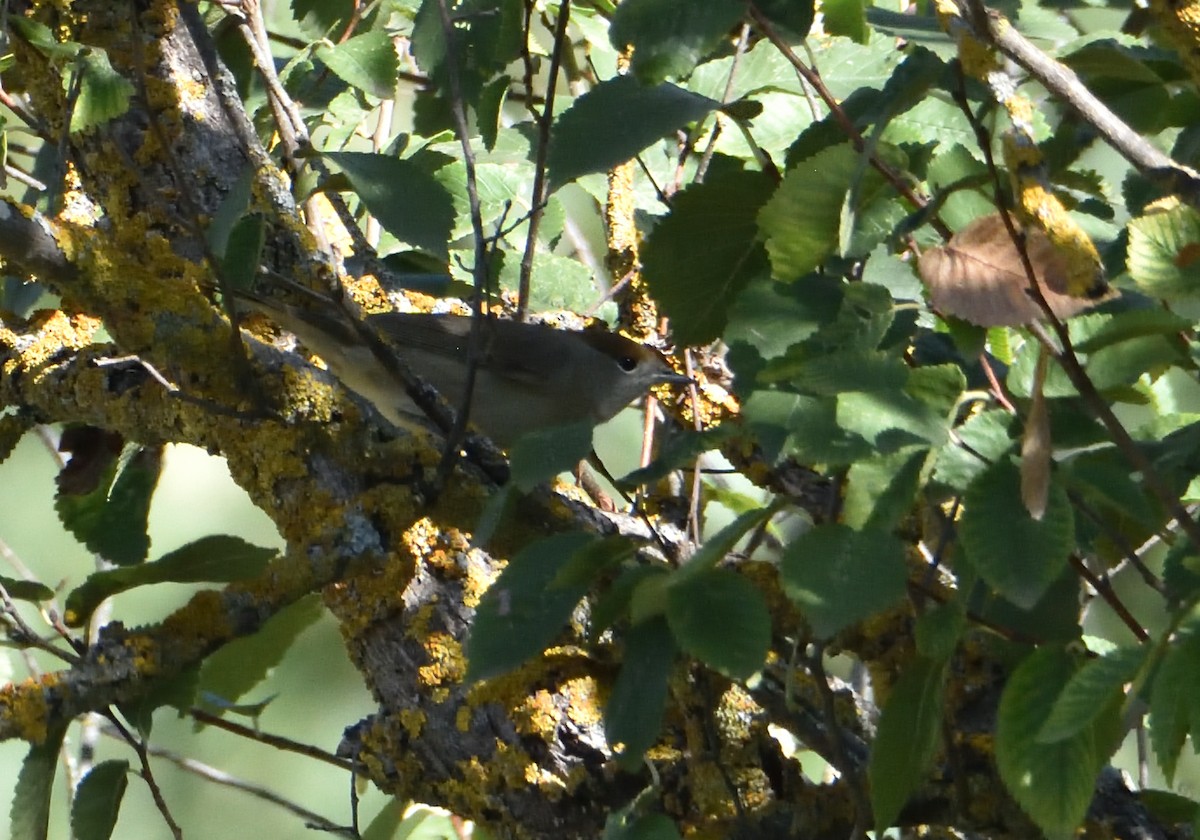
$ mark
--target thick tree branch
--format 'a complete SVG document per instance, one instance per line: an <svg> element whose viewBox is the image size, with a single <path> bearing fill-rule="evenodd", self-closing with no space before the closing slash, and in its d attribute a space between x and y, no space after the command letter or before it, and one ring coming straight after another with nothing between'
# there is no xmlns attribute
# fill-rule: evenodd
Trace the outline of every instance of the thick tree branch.
<svg viewBox="0 0 1200 840"><path fill-rule="evenodd" d="M962 27L973 37L993 46L1032 75L1057 98L1072 107L1082 119L1094 127L1101 137L1145 176L1168 192L1176 194L1193 206L1200 206L1200 173L1173 160L1135 132L1095 96L1091 93L1071 69L1049 57L1030 42L1006 19L997 12L985 6L981 0L963 0L961 11L954 17L955 27Z"/></svg>

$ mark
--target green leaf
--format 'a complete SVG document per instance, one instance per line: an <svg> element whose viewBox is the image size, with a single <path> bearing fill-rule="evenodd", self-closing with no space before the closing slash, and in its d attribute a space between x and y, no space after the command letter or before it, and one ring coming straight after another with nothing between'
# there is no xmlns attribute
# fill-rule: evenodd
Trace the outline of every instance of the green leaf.
<svg viewBox="0 0 1200 840"><path fill-rule="evenodd" d="M593 642L614 625L620 617L631 611L632 598L643 582L650 578L660 578L664 585L669 574L664 568L659 566L637 565L623 570L611 586L598 599L591 612L590 636ZM666 587L659 586L660 591Z"/></svg>
<svg viewBox="0 0 1200 840"><path fill-rule="evenodd" d="M870 442L877 453L886 454L912 444L941 446L945 442L947 431L947 421L944 415L928 405L913 398L903 391L883 390L874 392L846 392L837 397L837 424L848 432L856 434Z"/></svg>
<svg viewBox="0 0 1200 840"><path fill-rule="evenodd" d="M64 617L69 626L82 626L102 600L134 587L163 582L230 582L252 578L260 574L277 552L273 549L259 547L232 536L214 535L199 539L165 555L156 561L133 567L113 569L94 573L68 595Z"/></svg>
<svg viewBox="0 0 1200 840"><path fill-rule="evenodd" d="M658 481L673 472L691 466L702 453L717 449L734 436L735 431L731 425L727 424L701 431L687 429L669 438L655 459L647 466L633 471L617 480L616 486L626 491Z"/></svg>
<svg viewBox="0 0 1200 840"><path fill-rule="evenodd" d="M763 666L770 644L770 616L764 596L749 580L730 569L718 568L694 576L683 585L669 586L666 614L670 628L680 648L720 673L734 680L748 679Z"/></svg>
<svg viewBox="0 0 1200 840"><path fill-rule="evenodd" d="M193 665L172 676L153 680L146 691L132 701L119 704L119 708L123 716L134 725L143 739L148 739L152 731L154 712L163 707L168 706L178 710L181 715L192 707L198 694L200 665Z"/></svg>
<svg viewBox="0 0 1200 840"><path fill-rule="evenodd" d="M1178 365L1185 362L1184 349L1179 342L1160 335L1149 335L1132 338L1100 349L1089 355L1085 367L1086 372L1097 389L1103 391L1135 383L1144 373L1155 378L1172 365Z"/></svg>
<svg viewBox="0 0 1200 840"><path fill-rule="evenodd" d="M1014 439L1010 430L1014 423L1012 415L1000 409L992 409L973 416L955 430L956 441L940 450L935 464L934 479L958 492L963 492L987 467L989 463L997 461L1013 446Z"/></svg>
<svg viewBox="0 0 1200 840"><path fill-rule="evenodd" d="M438 0L423 0L413 22L412 37L412 52L418 63L447 95L455 87L451 84L452 74L456 76L463 103L474 108L483 85L518 57L522 42L523 8L520 0L465 0L445 5L452 18L451 43L448 49Z"/></svg>
<svg viewBox="0 0 1200 840"><path fill-rule="evenodd" d="M761 13L774 23L787 29L802 39L806 37L811 29L815 14L814 3L810 0L757 0L755 5Z"/></svg>
<svg viewBox="0 0 1200 840"><path fill-rule="evenodd" d="M70 128L71 133L83 132L122 115L128 110L130 100L135 90L132 84L115 71L105 51L92 47L85 47L79 51L75 70L80 76L79 95L72 110Z"/></svg>
<svg viewBox="0 0 1200 840"><path fill-rule="evenodd" d="M860 156L846 143L825 148L788 170L782 183L759 213L758 221L770 260L773 277L780 280L794 280L812 271L828 257L838 251L840 242L849 240L850 230L843 231L843 208L856 212L866 209L876 198L882 180L874 170L864 170ZM875 231L873 236L855 240L844 256L865 255L876 245L881 231ZM852 200L847 206L848 195Z"/></svg>
<svg viewBox="0 0 1200 840"><path fill-rule="evenodd" d="M82 780L77 787L71 809L71 828L76 840L108 840L111 836L118 817L122 800L128 784L129 762L122 760L109 760L96 765Z"/></svg>
<svg viewBox="0 0 1200 840"><path fill-rule="evenodd" d="M613 535L598 539L574 553L556 575L550 585L551 588L561 588L590 587L591 583L611 566L617 565L633 558L638 546L633 539L620 535Z"/></svg>
<svg viewBox="0 0 1200 840"><path fill-rule="evenodd" d="M205 232L205 237L211 250L218 259L224 260L230 236L236 224L242 220L250 206L253 198L254 170L248 163L242 170L211 217L209 224Z"/></svg>
<svg viewBox="0 0 1200 840"><path fill-rule="evenodd" d="M486 546L505 517L511 510L512 506L521 494L514 490L511 483L507 483L490 495L479 514L479 518L472 533L472 545L478 547Z"/></svg>
<svg viewBox="0 0 1200 840"><path fill-rule="evenodd" d="M906 50L903 61L895 67L884 86L880 99L881 113L866 115L858 120L860 125L868 122L877 123L874 132L878 135L884 122L889 125L898 116L931 100L938 101L937 97L930 96L930 90L942 82L947 66L934 52L919 44L915 44ZM927 128L915 142L926 142L931 137L936 137L940 145L945 141L940 130L935 134Z"/></svg>
<svg viewBox="0 0 1200 840"><path fill-rule="evenodd" d="M967 385L966 378L961 368L954 364L935 364L910 369L905 389L906 393L940 413L948 415L959 405L960 398Z"/></svg>
<svg viewBox="0 0 1200 840"><path fill-rule="evenodd" d="M620 52L633 47L631 70L641 83L654 84L670 76L684 76L690 73L698 62L718 47L727 36L728 32L742 16L745 7L740 0L707 0L703 3L696 3L691 0L624 0L613 15L610 28L610 39L613 47Z"/></svg>
<svg viewBox="0 0 1200 840"><path fill-rule="evenodd" d="M1162 790L1142 789L1137 792L1137 800L1149 813L1155 819L1164 824L1179 824L1190 823L1200 815L1200 805L1195 801L1177 793Z"/></svg>
<svg viewBox="0 0 1200 840"><path fill-rule="evenodd" d="M869 28L866 21L864 0L826 0L822 5L826 31L831 35L841 35L847 37L860 44L866 44L869 38Z"/></svg>
<svg viewBox="0 0 1200 840"><path fill-rule="evenodd" d="M923 447L907 447L888 454L884 454L853 463L848 474L848 483L843 502L843 521L853 528L889 531L910 513L918 487L921 472L929 454L928 449Z"/></svg>
<svg viewBox="0 0 1200 840"><path fill-rule="evenodd" d="M576 100L554 123L548 157L549 183L552 191L586 174L608 171L630 159L666 134L703 117L721 104L670 84L642 87L632 76L620 76L603 82Z"/></svg>
<svg viewBox="0 0 1200 840"><path fill-rule="evenodd" d="M729 172L689 187L674 197L670 213L656 225L647 240L642 253L644 276L651 292L671 320L673 337L681 344L697 345L711 342L723 333L730 308L741 291L754 281L767 278L766 254L758 239L757 214L772 193L773 183L763 172Z"/></svg>
<svg viewBox="0 0 1200 840"><path fill-rule="evenodd" d="M1200 559L1196 555L1190 541L1179 541L1169 549L1163 564L1163 582L1168 603L1174 605L1184 603L1200 595Z"/></svg>
<svg viewBox="0 0 1200 840"><path fill-rule="evenodd" d="M915 630L917 652L924 658L936 660L947 660L953 653L967 626L966 613L959 599L955 599L936 605L919 616Z"/></svg>
<svg viewBox="0 0 1200 840"><path fill-rule="evenodd" d="M35 425L32 418L24 413L0 415L0 463L4 462L11 454L26 432ZM5 296L5 290L0 286L0 306L4 306L11 311L17 311L16 302ZM37 288L31 285L27 288Z"/></svg>
<svg viewBox="0 0 1200 840"><path fill-rule="evenodd" d="M629 598L629 619L632 624L637 625L649 620L665 615L670 586L675 583L678 574L660 574L641 576L633 586Z"/></svg>
<svg viewBox="0 0 1200 840"><path fill-rule="evenodd" d="M1070 490L1080 493L1088 502L1117 516L1127 517L1144 524L1149 528L1157 528L1162 518L1135 475L1131 474L1125 457L1115 447L1090 451L1068 460L1064 464L1063 475L1065 483Z"/></svg>
<svg viewBox="0 0 1200 840"><path fill-rule="evenodd" d="M872 455L876 449L859 434L844 429L838 422L838 404L836 398L804 396L780 392L755 391L743 405L743 414L753 433L758 437L766 458L772 462L785 453L803 463L833 465L848 464Z"/></svg>
<svg viewBox="0 0 1200 840"><path fill-rule="evenodd" d="M252 286L261 266L261 258L266 241L266 225L264 217L259 214L252 214L239 219L230 233L225 253L221 261L223 275L233 288L246 289Z"/></svg>
<svg viewBox="0 0 1200 840"><path fill-rule="evenodd" d="M500 128L503 109L512 79L506 75L501 75L483 87L476 112L476 120L484 146L489 151L493 151L496 146Z"/></svg>
<svg viewBox="0 0 1200 840"><path fill-rule="evenodd" d="M411 808L390 840L450 840L459 836L459 829L455 824L455 817L443 810L424 807ZM365 834L363 840L373 840ZM400 811L405 811L401 806Z"/></svg>
<svg viewBox="0 0 1200 840"><path fill-rule="evenodd" d="M713 536L707 539L686 564L672 575L672 586L682 586L691 582L694 578L703 576L716 567L734 548L736 544L752 530L770 519L780 509L781 503L777 502L765 507L756 508L743 513Z"/></svg>
<svg viewBox="0 0 1200 840"><path fill-rule="evenodd" d="M379 99L390 99L395 96L396 82L399 71L399 60L391 37L387 31L381 27L354 36L338 45L322 44L316 48L316 57L327 65L332 72L348 84Z"/></svg>
<svg viewBox="0 0 1200 840"><path fill-rule="evenodd" d="M1195 299L1200 285L1200 214L1194 208L1183 205L1152 212L1129 222L1128 268L1131 276L1140 289L1148 295L1170 301Z"/></svg>
<svg viewBox="0 0 1200 840"><path fill-rule="evenodd" d="M785 591L800 608L818 638L829 638L847 626L891 606L904 596L906 583L905 548L901 542L887 533L873 530L856 531L843 524L823 524L813 528L796 539L784 552L781 571Z"/></svg>
<svg viewBox="0 0 1200 840"><path fill-rule="evenodd" d="M1190 328L1191 321L1167 309L1155 306L1148 308L1130 310L1112 314L1084 314L1071 319L1070 324L1071 332L1076 352L1090 354L1102 348L1135 338L1153 335L1172 336ZM1076 335L1085 325L1089 326L1086 337L1075 340Z"/></svg>
<svg viewBox="0 0 1200 840"><path fill-rule="evenodd" d="M219 696L206 692L200 692L199 697L205 706L215 710L222 714L238 715L252 719L256 726L259 719L278 694L271 694L261 700L244 703L236 703L230 702Z"/></svg>
<svg viewBox="0 0 1200 840"><path fill-rule="evenodd" d="M790 348L810 338L837 320L845 298L846 287L837 279L814 274L796 283L783 283L774 281L754 282L738 295L729 314L729 323L723 338L731 348L741 345L752 347L762 359L768 360L784 356ZM735 372L741 377L746 374L735 365Z"/></svg>
<svg viewBox="0 0 1200 840"><path fill-rule="evenodd" d="M254 634L234 640L206 659L200 671L199 689L229 702L237 701L269 675L270 671L277 666L302 633L316 622L324 613L320 598L311 594L300 599L277 612Z"/></svg>
<svg viewBox="0 0 1200 840"><path fill-rule="evenodd" d="M1015 354L1005 382L1013 395L1022 399L1030 398L1040 347L1037 341L1025 341ZM1060 365L1049 365L1043 387L1043 393L1046 398L1073 397L1078 393Z"/></svg>
<svg viewBox="0 0 1200 840"><path fill-rule="evenodd" d="M47 601L54 597L54 590L38 582L15 579L0 575L0 584L7 596L13 599L34 602Z"/></svg>
<svg viewBox="0 0 1200 840"><path fill-rule="evenodd" d="M362 831L361 840L400 840L409 836L401 831L400 826L408 821L404 816L408 803L402 799L392 798L386 801L370 822ZM453 828L451 824L445 837L454 837Z"/></svg>
<svg viewBox="0 0 1200 840"><path fill-rule="evenodd" d="M1051 743L1072 737L1086 728L1110 705L1115 697L1124 697L1123 685L1133 679L1147 657L1147 649L1143 647L1119 648L1111 653L1090 661L1073 674L1054 704L1052 711L1042 726L1037 736L1038 743Z"/></svg>
<svg viewBox="0 0 1200 840"><path fill-rule="evenodd" d="M10 840L46 840L48 835L49 813L54 780L59 761L59 752L65 732L65 726L50 731L43 742L31 746L22 764L15 783L9 818Z"/></svg>
<svg viewBox="0 0 1200 840"><path fill-rule="evenodd" d="M1077 667L1073 657L1061 650L1046 646L1028 656L1010 677L1001 697L997 718L995 757L1002 781L1022 808L1051 840L1064 840L1074 836L1091 802L1102 758L1098 757L1093 729L1082 731L1070 738L1048 744L1041 743L1037 737L1056 700Z"/></svg>
<svg viewBox="0 0 1200 840"><path fill-rule="evenodd" d="M863 392L898 391L903 389L908 379L908 369L903 360L891 355L875 351L851 350L827 355L811 356L806 353L792 354L768 365L759 376L759 381L765 383L787 382L799 391L819 395L829 395L850 392Z"/></svg>
<svg viewBox="0 0 1200 840"><path fill-rule="evenodd" d="M55 37L54 32L46 25L28 18L18 16L14 16L9 25L24 39L46 57L57 60L74 58L79 51L83 49L82 45L76 42L70 41L59 42Z"/></svg>
<svg viewBox="0 0 1200 840"><path fill-rule="evenodd" d="M552 536L530 544L515 555L481 599L466 649L468 659L467 680L474 681L492 678L512 670L543 651L562 629L588 588L587 582L557 586L553 585L561 571L567 567L576 553L586 549L597 540L594 536L582 533L566 533Z"/></svg>
<svg viewBox="0 0 1200 840"><path fill-rule="evenodd" d="M413 162L379 154L337 152L324 155L342 170L365 205L385 230L400 240L444 259L448 253L448 244L455 218L454 207L449 193L433 176Z"/></svg>
<svg viewBox="0 0 1200 840"><path fill-rule="evenodd" d="M956 572L966 584L962 589L970 593L965 602L965 607L982 621L999 629L1007 628L1023 636L1036 638L1045 643L1078 641L1081 635L1080 620L1080 579L1068 566L1032 608L1022 608L996 593L981 580L976 579L977 572L971 564L971 558L962 550Z"/></svg>
<svg viewBox="0 0 1200 840"><path fill-rule="evenodd" d="M109 453L101 452L99 447L83 451L73 447L72 461L60 476L55 502L55 508L64 526L86 545L89 550L118 565L140 564L146 557L149 549L148 518L151 499L161 473L162 447L133 447L128 457L120 461L108 458ZM95 459L97 480L91 490L76 492L68 475L80 457Z"/></svg>
<svg viewBox="0 0 1200 840"><path fill-rule="evenodd" d="M617 814L610 814L601 840L680 840L681 836L677 825L666 815L659 813L633 813L626 816L625 821L620 821Z"/></svg>
<svg viewBox="0 0 1200 840"><path fill-rule="evenodd" d="M894 824L907 800L926 778L935 756L944 714L946 662L919 658L908 667L893 687L880 717L876 738L872 746L869 768L871 802L877 836L882 836L885 830Z"/></svg>
<svg viewBox="0 0 1200 840"><path fill-rule="evenodd" d="M527 491L563 472L571 471L591 453L593 425L585 421L562 426L557 426L533 431L521 436L510 450L511 478L517 488L523 491Z"/></svg>
<svg viewBox="0 0 1200 840"><path fill-rule="evenodd" d="M533 257L529 312L555 312L565 310L581 312L591 309L600 296L598 285L591 270L577 259L546 253L538 253ZM519 289L520 260L504 260L499 276L500 284L503 289L515 291Z"/></svg>
<svg viewBox="0 0 1200 840"><path fill-rule="evenodd" d="M676 653L675 644L665 618L659 617L633 626L625 638L623 662L605 709L605 733L610 746L624 745L617 759L622 769L631 770L640 766L643 754L654 744L661 729L667 698L669 680Z"/></svg>
<svg viewBox="0 0 1200 840"><path fill-rule="evenodd" d="M1021 500L1019 470L1007 459L1002 459L988 468L970 484L964 498L965 508L959 528L963 547L984 580L1008 600L1028 610L1036 603L1061 573L1074 546L1074 523L1073 512L1065 491L1056 479L1051 482L1045 514L1041 520L1032 519Z"/></svg>
<svg viewBox="0 0 1200 840"><path fill-rule="evenodd" d="M1195 674L1200 672L1200 636L1193 631L1185 633L1169 647L1155 675L1150 691L1150 726L1151 744L1159 764L1168 782L1173 783L1179 756L1190 728L1198 724L1193 709L1195 702Z"/></svg>

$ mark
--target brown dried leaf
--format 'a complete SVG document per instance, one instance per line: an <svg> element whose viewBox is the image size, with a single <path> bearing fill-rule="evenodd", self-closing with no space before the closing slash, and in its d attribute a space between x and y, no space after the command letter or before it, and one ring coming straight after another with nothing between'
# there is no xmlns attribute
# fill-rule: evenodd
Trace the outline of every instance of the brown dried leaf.
<svg viewBox="0 0 1200 840"><path fill-rule="evenodd" d="M1049 357L1048 353L1043 347L1039 353L1032 390L1032 399L1023 434L1020 468L1022 502L1034 520L1040 521L1044 515L1048 504L1051 474L1052 439L1048 412L1043 392Z"/></svg>
<svg viewBox="0 0 1200 840"><path fill-rule="evenodd" d="M927 250L920 259L919 272L929 291L933 309L981 326L1019 326L1041 319L1044 313L1030 294L1028 279L1018 251L1000 214L992 214L975 220L953 236L946 246ZM1114 296L1116 292L1098 283L1095 296L1077 297L1067 293L1068 272L1065 258L1040 229L1029 228L1025 231L1026 249L1043 294L1056 317L1064 320Z"/></svg>

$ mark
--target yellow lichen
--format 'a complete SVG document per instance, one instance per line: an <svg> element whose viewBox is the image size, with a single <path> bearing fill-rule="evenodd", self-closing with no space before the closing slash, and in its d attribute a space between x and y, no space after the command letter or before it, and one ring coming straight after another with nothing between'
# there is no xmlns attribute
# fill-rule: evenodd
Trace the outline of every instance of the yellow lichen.
<svg viewBox="0 0 1200 840"><path fill-rule="evenodd" d="M411 739L417 739L421 734L427 721L427 717L425 713L418 709L402 709L397 716L400 724Z"/></svg>
<svg viewBox="0 0 1200 840"><path fill-rule="evenodd" d="M39 744L45 740L47 733L48 710L46 704L46 691L56 686L59 680L56 674L45 674L38 678L30 678L19 684L10 684L0 688L0 716L12 721L19 736L30 743Z"/></svg>
<svg viewBox="0 0 1200 840"><path fill-rule="evenodd" d="M519 734L537 736L548 743L552 743L561 717L555 696L542 688L526 698L512 711L512 719Z"/></svg>
<svg viewBox="0 0 1200 840"><path fill-rule="evenodd" d="M428 635L423 641L428 664L418 667L417 672L421 684L427 687L438 687L460 683L466 672L466 664L461 645L453 636L443 632L436 632Z"/></svg>
<svg viewBox="0 0 1200 840"><path fill-rule="evenodd" d="M29 332L35 335L34 340L22 348L18 359L14 359L8 366L6 374L19 367L34 373L36 382L45 374L48 362L59 355L65 349L79 349L90 344L101 325L99 320L85 315L71 315L55 310L44 310L34 315L29 324ZM17 346L16 335L6 330L3 340L12 346Z"/></svg>
<svg viewBox="0 0 1200 840"><path fill-rule="evenodd" d="M596 681L591 675L565 680L561 689L568 699L567 714L572 722L582 727L591 727L599 724L603 718L603 711Z"/></svg>
<svg viewBox="0 0 1200 840"><path fill-rule="evenodd" d="M746 690L737 684L733 684L722 695L714 711L714 719L724 740L735 743L745 743L750 739L755 720L763 712Z"/></svg>

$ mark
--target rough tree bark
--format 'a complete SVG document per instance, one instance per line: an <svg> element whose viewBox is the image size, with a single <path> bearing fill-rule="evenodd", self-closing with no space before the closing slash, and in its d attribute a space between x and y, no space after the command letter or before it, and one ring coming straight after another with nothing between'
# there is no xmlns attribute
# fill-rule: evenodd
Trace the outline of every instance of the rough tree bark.
<svg viewBox="0 0 1200 840"><path fill-rule="evenodd" d="M252 176L254 205L266 221L269 270L316 289L351 281L319 247L289 190L289 177L262 147L194 6L186 2L93 0L68 4L8 3L10 16L28 14L74 41L102 48L135 92L128 113L70 140L71 188L59 217L43 219L9 205L0 219L5 259L62 294L64 310L0 327L0 404L20 408L24 422L92 424L144 443L188 442L225 457L236 481L277 524L289 548L259 579L198 596L159 625L137 628L109 625L75 668L0 690L0 738L39 741L47 730L84 712L142 696L309 592L320 591L341 625L349 654L379 703L378 713L348 729L344 748L380 788L487 823L499 836L582 837L599 835L607 816L650 784L650 774L616 771L603 735L601 713L614 668L615 645L585 648L585 613L553 651L506 678L465 685L463 647L479 597L508 555L535 535L567 528L609 532L634 526L543 490L531 495L486 552L470 547L470 533L493 486L480 471L465 463L434 504L422 499L411 479L417 467L433 469L441 454L433 441L383 429L373 414L320 370L263 342L236 342L227 318L205 292L215 280L204 228L245 172ZM691 667L675 673L663 740L653 752L664 810L681 824L737 836L847 837L854 827L872 710L845 686L828 687L787 666L788 636L798 620L769 568L744 568L770 597L781 658L751 690ZM922 793L905 820L958 825L967 835L1027 837L1035 831L1002 791L986 743L1001 678L981 654L964 660L943 781ZM911 653L911 613L906 607L842 643L869 664L879 692ZM26 88L53 135L62 135L67 103L59 75L39 52L16 40ZM808 782L767 730L773 722L798 732L841 773L827 785ZM1093 818L1167 837L1148 823L1119 779L1106 779ZM180 389L170 392L140 365L98 366L96 361L134 353ZM93 344L99 317L114 343ZM825 498L803 499L818 518ZM793 679L795 702L785 702L783 685ZM796 484L776 473L777 487Z"/></svg>

